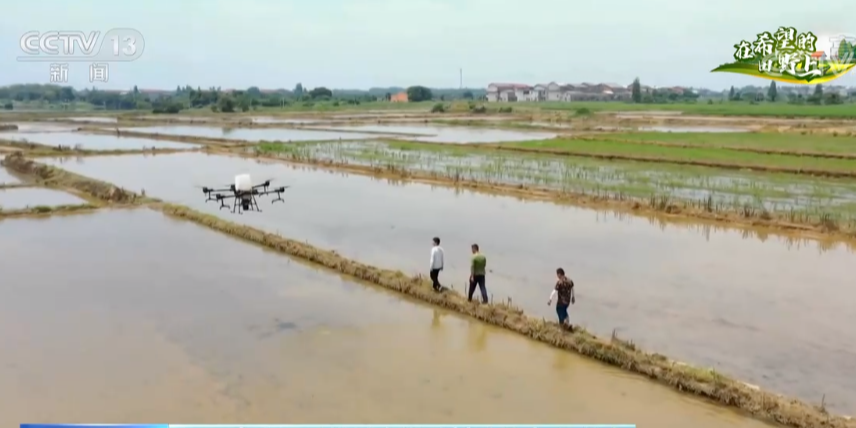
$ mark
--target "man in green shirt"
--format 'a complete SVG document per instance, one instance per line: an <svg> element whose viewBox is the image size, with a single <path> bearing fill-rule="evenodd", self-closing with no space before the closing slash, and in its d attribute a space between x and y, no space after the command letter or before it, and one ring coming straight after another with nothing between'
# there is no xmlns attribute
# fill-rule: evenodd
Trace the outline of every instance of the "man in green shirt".
<svg viewBox="0 0 856 428"><path fill-rule="evenodd" d="M479 287L483 303L488 303L488 299L485 282L486 264L486 259L484 255L480 253L478 244L472 244L471 248L473 256L471 262L471 273L469 283L468 301L472 301L472 298L477 284Z"/></svg>

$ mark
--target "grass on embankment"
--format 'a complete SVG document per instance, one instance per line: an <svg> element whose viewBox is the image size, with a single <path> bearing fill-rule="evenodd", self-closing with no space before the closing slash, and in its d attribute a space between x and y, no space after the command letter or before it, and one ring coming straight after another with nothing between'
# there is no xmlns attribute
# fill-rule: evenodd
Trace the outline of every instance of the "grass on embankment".
<svg viewBox="0 0 856 428"><path fill-rule="evenodd" d="M828 414L822 407L814 406L751 387L709 369L697 368L672 361L662 355L641 351L631 342L614 337L607 339L598 338L581 329L574 333L568 333L553 323L527 316L520 309L501 303L484 305L466 301L465 297L451 289L441 294L434 292L426 279L420 276L410 277L399 271L384 269L350 260L333 251L322 250L311 245L205 214L182 206L155 203L152 207L170 215L192 221L210 228L340 272L457 312L512 331L550 345L581 354L628 371L643 375L679 390L711 399L723 404L741 409L761 418L775 421L788 426L803 428L823 426L831 428L856 428L856 421ZM53 167L34 163L19 155L5 158L7 166L20 174L32 174L41 181L54 180L77 191L96 191L96 196L102 196L111 185L72 174ZM134 200L134 196L128 195L127 199Z"/></svg>
<svg viewBox="0 0 856 428"><path fill-rule="evenodd" d="M667 132L628 132L624 133L613 133L596 136L600 139L619 141L633 141L657 143L666 143L718 148L727 147L736 147L768 150L856 155L856 137L842 135L838 136L821 134L813 135L802 135L798 133L730 132L701 132L697 133Z"/></svg>
<svg viewBox="0 0 856 428"><path fill-rule="evenodd" d="M601 139L558 139L522 142L503 143L492 146L510 150L531 151L559 154L569 154L602 158L660 162L734 169L752 169L782 172L805 173L822 176L843 177L856 177L856 159L830 159L778 154L764 154L719 148L703 147L684 147L640 144L611 140L606 136Z"/></svg>
<svg viewBox="0 0 856 428"><path fill-rule="evenodd" d="M0 219L18 217L27 217L60 214L67 214L94 210L99 208L98 206L91 204L69 204L65 205L60 205L52 206L40 205L19 209L5 209L0 205Z"/></svg>
<svg viewBox="0 0 856 428"><path fill-rule="evenodd" d="M852 103L836 105L798 105L783 103L765 103L751 104L747 102L722 102L714 101L713 105L705 102L689 103L655 104L640 104L625 102L554 102L532 103L515 103L514 108L575 111L584 108L594 112L602 111L607 112L629 112L662 111L682 112L691 115L794 117L856 119L856 104Z"/></svg>

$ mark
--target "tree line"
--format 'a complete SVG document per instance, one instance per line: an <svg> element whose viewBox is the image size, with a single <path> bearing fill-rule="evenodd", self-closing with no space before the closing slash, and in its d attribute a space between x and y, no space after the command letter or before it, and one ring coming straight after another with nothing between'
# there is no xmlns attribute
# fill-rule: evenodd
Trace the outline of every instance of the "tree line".
<svg viewBox="0 0 856 428"><path fill-rule="evenodd" d="M838 91L824 94L823 85L818 83L814 88L811 95L804 95L800 93L791 92L787 94L787 103L792 104L836 105L844 103L846 98L853 96L842 96ZM747 100L751 103L756 103L762 101L768 101L772 102L781 101L778 87L775 81L772 81L767 89L766 94L760 91L743 93L737 90L732 86L729 92L728 99L734 101L743 101Z"/></svg>
<svg viewBox="0 0 856 428"><path fill-rule="evenodd" d="M5 109L14 109L14 102L66 106L79 102L89 103L98 108L113 110L151 110L155 113L174 113L191 108L208 108L216 112L247 111L261 107L282 107L297 105L312 107L319 103L330 106L351 105L385 100L390 101L394 93L406 92L410 102L437 100L474 99L476 92L483 96L484 90L470 89L433 89L422 86L412 86L408 88L372 88L367 91L353 90L335 90L324 87L306 88L300 82L291 90L281 89L264 91L255 86L242 90L223 90L218 87L202 88L189 85L179 86L173 91L161 91L157 93L142 91L136 86L127 91L112 91L92 89L76 90L69 86L30 84L15 85L0 87L0 101Z"/></svg>
<svg viewBox="0 0 856 428"><path fill-rule="evenodd" d="M700 95L690 90L685 90L681 92L676 92L672 90L664 89L643 89L641 84L639 78L635 78L631 86L631 100L633 103L656 104L661 104L679 102L696 102Z"/></svg>

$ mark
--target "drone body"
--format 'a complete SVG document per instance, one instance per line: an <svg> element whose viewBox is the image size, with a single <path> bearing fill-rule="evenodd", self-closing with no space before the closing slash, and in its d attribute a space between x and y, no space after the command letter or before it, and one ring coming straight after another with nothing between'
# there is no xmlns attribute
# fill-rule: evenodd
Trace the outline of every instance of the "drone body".
<svg viewBox="0 0 856 428"><path fill-rule="evenodd" d="M217 201L221 202L220 209L229 208L225 201L231 199L233 200L231 211L241 214L245 211L256 211L261 212L256 200L256 196L260 197L269 194L277 194L276 198L272 200L272 203L279 201L284 202L280 195L290 186L285 186L268 190L271 180L267 180L260 184L253 186L250 175L248 174L240 174L235 176L234 183L227 188L217 189L203 187L202 189L206 197L206 201Z"/></svg>

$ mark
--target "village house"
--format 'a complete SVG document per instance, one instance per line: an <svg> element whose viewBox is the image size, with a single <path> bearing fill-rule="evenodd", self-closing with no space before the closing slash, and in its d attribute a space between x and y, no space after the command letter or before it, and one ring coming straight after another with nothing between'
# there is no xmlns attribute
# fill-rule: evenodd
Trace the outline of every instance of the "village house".
<svg viewBox="0 0 856 428"><path fill-rule="evenodd" d="M537 84L533 87L525 84L493 83L488 86L486 99L490 102L531 102L546 101L563 102L576 101L600 101L629 99L631 95L630 88L615 84L592 84L588 83L576 84L566 84L554 82L543 84Z"/></svg>
<svg viewBox="0 0 856 428"><path fill-rule="evenodd" d="M531 86L523 84L507 83L491 83L487 89L487 100L490 102L502 102L537 101L537 95L533 95L534 90Z"/></svg>
<svg viewBox="0 0 856 428"><path fill-rule="evenodd" d="M408 96L406 92L402 92L391 95L390 100L390 102L403 102L405 103L409 101Z"/></svg>

